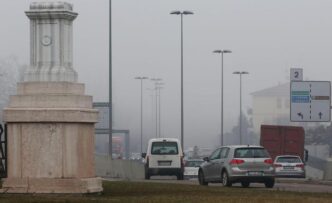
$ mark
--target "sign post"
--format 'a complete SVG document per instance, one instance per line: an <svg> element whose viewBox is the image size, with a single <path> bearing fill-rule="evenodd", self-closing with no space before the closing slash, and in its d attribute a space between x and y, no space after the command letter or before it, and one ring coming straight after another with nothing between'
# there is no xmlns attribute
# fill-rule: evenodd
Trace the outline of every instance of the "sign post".
<svg viewBox="0 0 332 203"><path fill-rule="evenodd" d="M290 120L293 122L330 122L330 115L331 109L330 111L331 101L331 85L329 81L292 81L290 89Z"/></svg>

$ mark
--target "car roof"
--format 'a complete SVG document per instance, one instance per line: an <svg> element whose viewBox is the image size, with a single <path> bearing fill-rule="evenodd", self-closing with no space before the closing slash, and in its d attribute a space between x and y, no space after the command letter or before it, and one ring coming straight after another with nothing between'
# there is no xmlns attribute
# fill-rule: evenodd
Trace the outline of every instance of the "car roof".
<svg viewBox="0 0 332 203"><path fill-rule="evenodd" d="M293 157L300 158L300 156L296 155L280 155L276 156L276 158L285 157Z"/></svg>
<svg viewBox="0 0 332 203"><path fill-rule="evenodd" d="M255 145L227 145L223 146L218 147L220 148L224 147L235 148L265 148L263 146Z"/></svg>
<svg viewBox="0 0 332 203"><path fill-rule="evenodd" d="M148 141L150 142L155 142L170 141L178 142L180 141L176 138L153 138Z"/></svg>

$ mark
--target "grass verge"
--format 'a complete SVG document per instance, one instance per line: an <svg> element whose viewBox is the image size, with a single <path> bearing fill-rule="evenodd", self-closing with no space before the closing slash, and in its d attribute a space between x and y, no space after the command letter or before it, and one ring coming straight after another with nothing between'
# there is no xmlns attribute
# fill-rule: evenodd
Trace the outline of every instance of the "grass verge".
<svg viewBox="0 0 332 203"><path fill-rule="evenodd" d="M34 202L39 203L43 202L48 203L61 203L78 202L82 203L91 202L120 202L140 202L148 203L156 202L160 203L183 202L216 203L214 202L233 203L241 202L250 203L292 203L296 202L307 203L328 203L332 202L332 194L312 193L287 192L254 188L227 188L219 186L203 187L205 186L162 183L132 182L124 181L105 181L103 184L104 190L102 194L79 195L43 194L0 194L0 203L11 203Z"/></svg>

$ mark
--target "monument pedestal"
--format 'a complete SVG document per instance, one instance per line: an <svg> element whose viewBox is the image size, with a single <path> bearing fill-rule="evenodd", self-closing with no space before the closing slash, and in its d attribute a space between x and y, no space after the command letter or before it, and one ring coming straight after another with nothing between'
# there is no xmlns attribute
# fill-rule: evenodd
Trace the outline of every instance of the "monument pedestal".
<svg viewBox="0 0 332 203"><path fill-rule="evenodd" d="M102 182L100 178L82 178L80 179L70 178L15 178L6 178L3 185L3 190L7 193L59 193L63 194L68 193L74 194L77 193L81 194L84 193L97 193L102 191L101 186L101 182Z"/></svg>
<svg viewBox="0 0 332 203"><path fill-rule="evenodd" d="M17 95L11 96L9 106L4 109L4 120L7 124L8 163L8 178L4 179L3 187L7 192L18 193L85 193L98 192L102 191L101 179L95 177L94 158L94 125L97 121L98 111L92 108L92 97L84 95L84 85L79 83L69 82L23 82L18 84L18 88Z"/></svg>

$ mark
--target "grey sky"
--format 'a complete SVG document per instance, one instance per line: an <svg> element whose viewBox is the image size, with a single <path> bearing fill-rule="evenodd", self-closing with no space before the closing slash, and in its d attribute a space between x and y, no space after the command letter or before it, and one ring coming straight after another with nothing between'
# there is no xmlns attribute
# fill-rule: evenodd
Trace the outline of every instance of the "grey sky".
<svg viewBox="0 0 332 203"><path fill-rule="evenodd" d="M138 137L139 127L140 90L139 81L132 79L136 76L161 77L165 85L162 94L162 135L168 137L179 137L180 133L180 17L168 13L174 10L192 10L195 14L191 16L184 16L184 60L185 146L199 145L212 146L220 132L220 56L211 52L216 49L231 49L234 53L225 55L224 60L225 79L224 98L224 107L225 111L224 122L227 132L236 123L239 113L239 77L231 72L238 70L246 70L251 73L243 77L243 110L252 105L249 93L285 82L289 75L289 67L304 67L304 77L313 80L331 80L332 14L332 1L328 0L170 0L113 0L113 63L114 119L116 128L131 129L131 136ZM108 94L108 0L67 0L74 5L74 11L80 14L74 22L74 67L78 73L80 82L85 83L87 94L93 95L95 101L107 101ZM0 32L0 57L16 54L22 64L29 64L29 21L23 12L29 9L30 0L0 0L0 24L2 28ZM152 136L153 125L151 116L152 106L149 92L144 89L145 130L147 138ZM145 88L153 88L151 81L144 81Z"/></svg>

